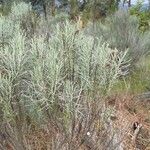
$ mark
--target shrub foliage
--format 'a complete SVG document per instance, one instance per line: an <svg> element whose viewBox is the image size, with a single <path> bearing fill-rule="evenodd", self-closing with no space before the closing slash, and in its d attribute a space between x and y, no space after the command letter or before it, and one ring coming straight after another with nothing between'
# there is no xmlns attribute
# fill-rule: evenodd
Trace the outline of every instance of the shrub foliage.
<svg viewBox="0 0 150 150"><path fill-rule="evenodd" d="M104 42L103 37L99 36L87 35L84 30L79 30L78 23L74 23L66 19L56 22L53 18L48 20L35 16L31 9L30 5L22 3L13 6L10 14L0 17L0 36L1 40L0 45L0 101L1 113L0 132L4 135L5 139L15 150L34 149L31 143L27 140L28 132L38 127L55 135L51 137L51 149L79 149L83 144L89 147L90 141L95 144L90 144L91 148L94 149L101 147L103 149L115 147L120 144L120 133L114 131L111 125L110 116L115 110L107 108L107 111L103 102L104 96L108 93L120 76L123 75L122 69L122 65L127 66L129 65L127 46L123 46L124 51L120 51L120 43L124 44L122 37L119 43L115 37L117 45L114 45L114 39L108 39L108 43ZM7 146L0 139L0 147L6 148ZM116 19L110 28L114 29ZM135 35L135 28L129 36L133 33ZM120 25L117 30L121 31ZM23 6L26 9L19 9ZM57 138L58 142L54 142ZM114 32L112 35L116 36ZM97 131L99 134L95 135ZM119 49L118 51L115 47Z"/></svg>

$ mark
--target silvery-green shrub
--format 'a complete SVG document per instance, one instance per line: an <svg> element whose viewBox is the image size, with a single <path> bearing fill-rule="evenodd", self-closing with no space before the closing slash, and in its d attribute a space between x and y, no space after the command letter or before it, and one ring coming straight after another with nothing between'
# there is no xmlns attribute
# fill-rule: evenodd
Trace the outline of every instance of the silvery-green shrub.
<svg viewBox="0 0 150 150"><path fill-rule="evenodd" d="M27 16L32 9L32 8L31 4L28 4L24 2L19 2L21 3L14 3L12 6L10 16L11 17L16 20L21 19L25 16Z"/></svg>
<svg viewBox="0 0 150 150"><path fill-rule="evenodd" d="M112 49L110 49L108 44L103 42L101 38L95 38L89 35L90 36L85 35L83 31L78 31L77 26L68 21L67 21L62 24L58 24L53 28L54 30L51 37L47 38L43 35L36 35L29 41L27 40L26 33L20 28L15 28L14 35L10 40L8 45L3 45L5 46L1 49L0 62L0 70L2 70L1 77L1 98L2 102L7 103L8 108L12 107L11 102L16 106L17 104L22 105L23 111L27 111L31 116L40 114L46 110L53 110L57 102L60 106L65 104L64 110L66 108L68 112L72 112L75 105L80 90L87 91L92 91L95 86L99 89L103 88L109 90L117 80L121 73L120 65L126 60L127 51L118 53L118 59L110 59ZM72 96L67 100L62 98L68 96ZM107 63L112 63L108 68ZM67 89L67 93L63 90ZM71 93L67 96L68 92ZM73 88L72 90L69 88ZM75 87L75 91L73 90Z"/></svg>
<svg viewBox="0 0 150 150"><path fill-rule="evenodd" d="M127 12L129 11L120 10L111 16L107 17L105 21L101 23L97 23L95 26L94 31L95 29L94 35L100 37L102 37L105 42L109 43L110 47L112 48L116 48L120 51L125 51L123 50L129 49L129 56L132 60L132 63L135 64L139 59L142 56L148 52L149 52L150 48L150 42L149 31L142 33L141 32L139 29L139 23L138 18L134 17L136 16L132 16ZM91 27L90 32L93 33L93 27Z"/></svg>
<svg viewBox="0 0 150 150"><path fill-rule="evenodd" d="M130 65L127 55L128 55L128 50L123 51L119 51L115 48L110 48L110 45L100 37L95 37L92 35L85 34L84 30L78 30L78 24L67 20L57 21L52 20L52 25L50 20L48 24L47 24L46 20L41 19L37 22L40 33L34 28L34 32L28 32L32 30L25 30L29 27L28 20L28 13L15 14L10 13L7 17L0 16L0 27L1 25L0 33L2 41L0 48L0 108L1 124L6 126L6 132L10 134L13 142L17 141L14 147L19 150L22 148L24 138L25 128L29 125L39 123L40 126L51 123L59 124L58 129L63 130L63 134L71 133L71 124L73 121L83 119L83 125L87 127L92 120L93 110L94 107L89 108L90 103L96 105L101 103L102 99L98 97L105 96L117 81L122 72L121 68L122 64ZM96 115L100 106L98 105L96 111L94 108ZM47 29L43 32L40 31L44 30L45 24ZM14 7L12 12L18 11ZM29 18L35 22L31 15ZM11 128L15 131L12 133L10 128ZM20 5L16 5L20 9ZM29 12L27 8L25 12Z"/></svg>

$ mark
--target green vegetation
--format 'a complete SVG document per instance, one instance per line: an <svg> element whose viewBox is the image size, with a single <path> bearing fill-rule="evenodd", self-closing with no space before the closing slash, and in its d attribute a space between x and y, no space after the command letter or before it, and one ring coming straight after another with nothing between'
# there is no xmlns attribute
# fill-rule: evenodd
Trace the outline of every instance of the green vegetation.
<svg viewBox="0 0 150 150"><path fill-rule="evenodd" d="M149 58L150 60L149 56L147 57L141 58L139 62L137 63L136 68L132 71L131 75L128 76L124 78L115 84L112 90L112 94L114 92L121 93L119 92L124 92L129 91L127 92L137 95L135 94L145 93L143 92L148 92L150 90L149 86L150 88L150 80L149 76L150 72L150 63Z"/></svg>
<svg viewBox="0 0 150 150"><path fill-rule="evenodd" d="M139 29L143 32L150 29L150 10L149 9L143 10L142 9L142 3L137 3L137 5L136 5L130 9L130 14L133 15L137 16L137 17L139 20Z"/></svg>

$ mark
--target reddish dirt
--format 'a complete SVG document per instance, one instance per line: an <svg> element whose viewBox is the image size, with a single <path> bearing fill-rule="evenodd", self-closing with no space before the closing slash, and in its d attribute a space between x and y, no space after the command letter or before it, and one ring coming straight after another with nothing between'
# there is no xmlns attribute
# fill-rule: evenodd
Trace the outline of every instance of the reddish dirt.
<svg viewBox="0 0 150 150"><path fill-rule="evenodd" d="M125 150L134 150L137 148L140 150L150 150L150 103L139 101L135 100L133 95L114 95L116 96L111 96L111 99L108 100L108 105L112 105L111 106L116 108L117 111L116 116L117 119L114 120L114 127L118 129L118 127L121 133L122 131L122 135L125 135L123 139L124 147ZM134 126L135 122L143 126L142 127L140 130L138 135L137 136L135 141L132 140L132 138L134 134ZM123 133L127 132L126 133L126 134Z"/></svg>

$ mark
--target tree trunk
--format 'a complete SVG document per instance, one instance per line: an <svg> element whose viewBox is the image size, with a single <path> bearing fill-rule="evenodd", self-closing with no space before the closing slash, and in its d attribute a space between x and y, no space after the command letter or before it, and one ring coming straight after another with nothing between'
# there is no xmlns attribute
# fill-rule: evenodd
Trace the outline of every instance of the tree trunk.
<svg viewBox="0 0 150 150"><path fill-rule="evenodd" d="M71 17L71 19L75 19L78 14L78 4L77 0L71 0L70 3L71 9L70 13Z"/></svg>
<svg viewBox="0 0 150 150"><path fill-rule="evenodd" d="M129 0L128 3L128 7L131 7L131 0Z"/></svg>
<svg viewBox="0 0 150 150"><path fill-rule="evenodd" d="M52 16L55 16L55 0L52 0L51 7L51 12Z"/></svg>
<svg viewBox="0 0 150 150"><path fill-rule="evenodd" d="M46 2L43 2L43 6L44 16L46 20L47 18L47 11L46 6Z"/></svg>

